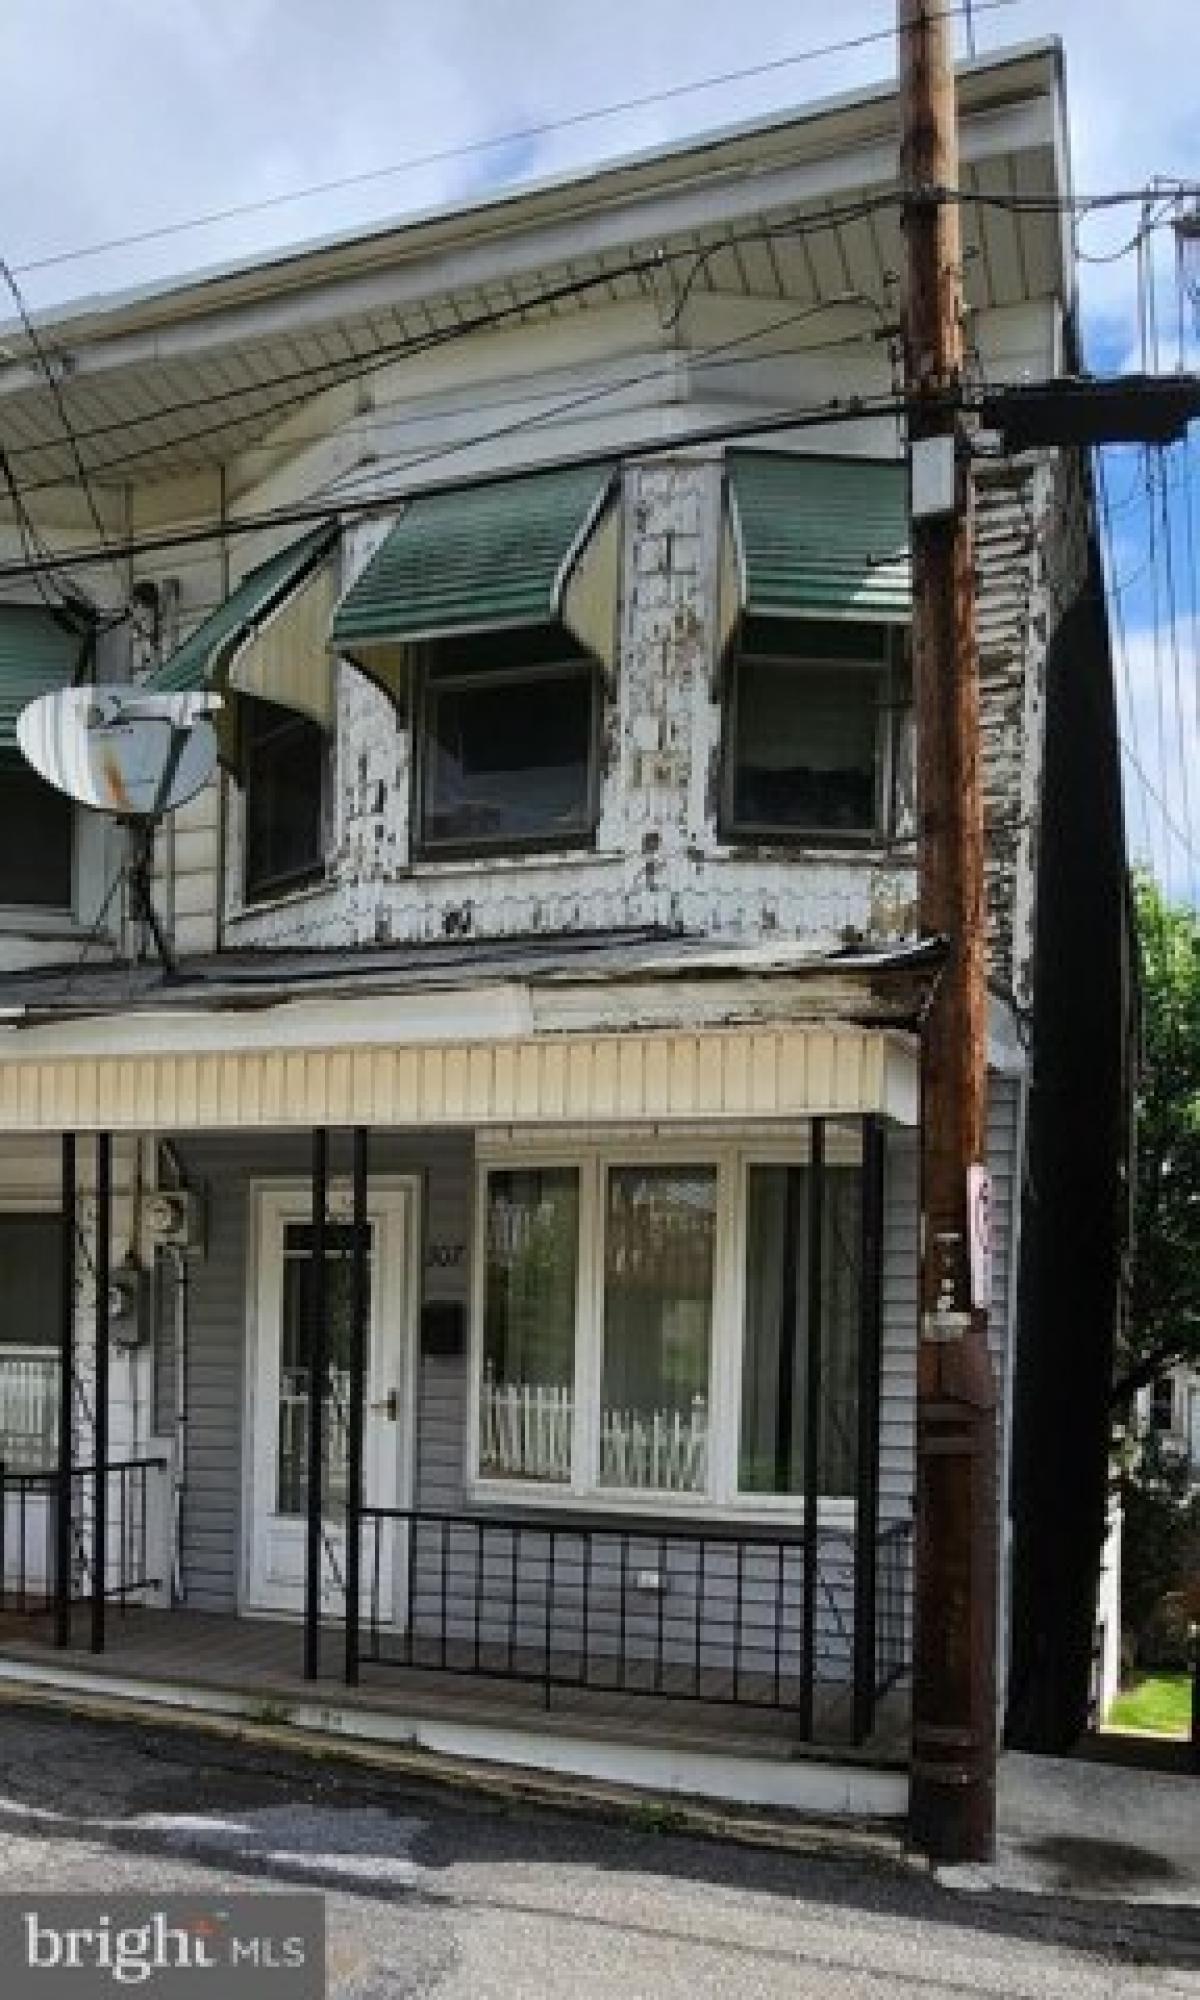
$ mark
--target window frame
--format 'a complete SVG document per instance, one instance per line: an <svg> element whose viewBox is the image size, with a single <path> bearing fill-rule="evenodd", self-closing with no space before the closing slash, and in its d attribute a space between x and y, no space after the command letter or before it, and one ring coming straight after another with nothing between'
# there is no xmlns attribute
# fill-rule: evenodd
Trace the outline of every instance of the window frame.
<svg viewBox="0 0 1200 2000"><path fill-rule="evenodd" d="M278 703L263 701L257 706L277 711L277 718L266 735L267 742L300 727L316 730L321 738L321 773L318 809L318 852L309 865L251 882L250 871L250 801L253 753L263 739L251 742L252 709L243 705L240 750L241 838L240 879L242 907L251 911L323 882L326 876L330 827L332 746L327 732L314 719Z"/></svg>
<svg viewBox="0 0 1200 2000"><path fill-rule="evenodd" d="M459 861L497 856L581 851L594 848L600 815L601 774L602 664L588 653L564 651L561 658L535 658L522 665L504 658L497 664L471 664L468 655L461 666L438 666L439 659L453 656L453 641L421 647L417 663L411 763L411 854L417 862ZM542 682L586 678L589 700L585 812L576 827L556 833L527 836L510 834L445 839L428 837L425 826L427 783L427 735L432 705L441 694ZM477 640L491 638L502 643L503 654L521 643L525 627L472 636Z"/></svg>
<svg viewBox="0 0 1200 2000"><path fill-rule="evenodd" d="M901 712L912 705L901 701L908 637L907 627L848 621L846 629L866 635L884 634L875 652L835 654L815 649L806 655L799 645L793 650L765 651L747 642L746 619L741 620L730 648L724 678L721 723L721 772L718 809L718 838L731 846L767 846L799 849L828 848L861 851L888 847L898 840L899 803L897 797ZM797 676L838 668L876 674L881 693L876 712L875 747L875 824L869 829L777 825L738 818L735 808L741 668L745 662L784 665ZM806 626L828 630L828 621L798 619L765 619L761 623L785 627L801 640Z"/></svg>
<svg viewBox="0 0 1200 2000"><path fill-rule="evenodd" d="M808 1165L807 1134L786 1138L745 1132L725 1135L581 1139L569 1145L513 1137L478 1146L474 1183L464 1470L464 1493L470 1505L642 1517L664 1513L717 1519L803 1522L804 1495L744 1492L739 1487L742 1373L746 1303L746 1232L749 1168L758 1165ZM607 1170L628 1166L715 1168L717 1180L710 1357L708 1482L704 1492L606 1486L599 1482L599 1452L604 1322L605 1239ZM580 1176L571 1480L558 1482L481 1474L478 1459L484 1333L487 1176L517 1168L575 1168ZM853 1147L838 1141L834 1163L863 1163L859 1120L825 1118L827 1157L831 1130L853 1134ZM829 1527L854 1525L857 1496L822 1494L818 1519Z"/></svg>

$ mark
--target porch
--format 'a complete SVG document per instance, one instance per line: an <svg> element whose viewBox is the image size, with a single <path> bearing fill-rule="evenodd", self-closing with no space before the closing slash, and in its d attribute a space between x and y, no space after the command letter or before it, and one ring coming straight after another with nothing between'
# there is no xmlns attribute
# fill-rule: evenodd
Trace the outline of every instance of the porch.
<svg viewBox="0 0 1200 2000"><path fill-rule="evenodd" d="M456 1513L362 1508L363 1588L357 1619L326 1615L314 1621L208 1612L163 1602L167 1462L147 1459L74 1470L65 1511L56 1472L0 1472L0 1678L79 1692L106 1685L139 1699L202 1712L290 1718L297 1709L359 1716L355 1732L395 1738L416 1718L462 1728L604 1737L726 1755L790 1759L805 1750L885 1764L903 1761L906 1739L908 1530L894 1526L879 1533L868 1596L853 1534L822 1531L811 1571L806 1540L795 1532L654 1522L547 1520L516 1512ZM103 1485L107 1559L98 1575L81 1502ZM64 1510L73 1524L69 1590L59 1589L55 1564ZM388 1570L402 1581L398 1596L384 1584Z"/></svg>
<svg viewBox="0 0 1200 2000"><path fill-rule="evenodd" d="M867 1030L700 1031L567 1038L511 1065L504 1043L413 1051L410 1077L392 1050L386 1079L374 1049L324 1076L325 1056L288 1059L294 1102L265 1071L246 1098L206 1097L110 1108L101 1127L41 1133L39 1397L19 1358L0 1447L0 1678L81 1690L99 1684L176 1708L318 1717L377 1736L500 1731L509 1761L559 1738L679 1754L889 1764L904 1758L910 1633L911 1370L915 1256L909 1049ZM34 1180L14 1132L9 1174L28 1205Z"/></svg>

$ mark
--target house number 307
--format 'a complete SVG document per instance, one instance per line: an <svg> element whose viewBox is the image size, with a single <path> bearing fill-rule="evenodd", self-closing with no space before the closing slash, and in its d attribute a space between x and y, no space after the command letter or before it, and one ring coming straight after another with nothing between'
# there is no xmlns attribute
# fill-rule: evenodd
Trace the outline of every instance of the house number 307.
<svg viewBox="0 0 1200 2000"><path fill-rule="evenodd" d="M446 1243L432 1242L427 1246L426 1267L434 1269L452 1269L461 1267L465 1253L465 1246L461 1243Z"/></svg>

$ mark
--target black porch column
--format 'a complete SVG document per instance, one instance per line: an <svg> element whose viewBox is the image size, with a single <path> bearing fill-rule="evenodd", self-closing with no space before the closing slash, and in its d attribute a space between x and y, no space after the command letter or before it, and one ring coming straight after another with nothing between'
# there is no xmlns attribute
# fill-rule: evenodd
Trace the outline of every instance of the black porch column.
<svg viewBox="0 0 1200 2000"><path fill-rule="evenodd" d="M98 1653L104 1650L105 1636L107 1529L107 1482L109 1379L109 1342L112 1198L111 1175L112 1142L110 1133L99 1133L96 1140L95 1349L93 1433L94 1450L93 1481L92 1603L91 1651Z"/></svg>
<svg viewBox="0 0 1200 2000"><path fill-rule="evenodd" d="M73 1459L73 1403L75 1348L76 1144L74 1133L63 1134L61 1152L60 1339L59 1349L58 1478L55 1563L55 1646L66 1647L70 1642L72 1477Z"/></svg>
<svg viewBox="0 0 1200 2000"><path fill-rule="evenodd" d="M813 1736L819 1548L820 1451L823 1337L824 1120L815 1117L810 1124L807 1321L804 1460L803 1676L799 1721L801 1738L809 1741Z"/></svg>
<svg viewBox="0 0 1200 2000"><path fill-rule="evenodd" d="M876 1583L880 1415L884 1135L880 1119L867 1116L862 1125L862 1182L856 1503L854 1565L854 1741L864 1743L874 1728L876 1680Z"/></svg>
<svg viewBox="0 0 1200 2000"><path fill-rule="evenodd" d="M327 1347L326 1217L328 1168L327 1133L323 1128L314 1128L312 1136L312 1196L308 1399L308 1454L304 1658L304 1678L315 1681L319 1672L324 1435Z"/></svg>
<svg viewBox="0 0 1200 2000"><path fill-rule="evenodd" d="M348 1471L345 1568L345 1681L350 1687L358 1683L363 1472L364 1400L366 1385L369 1299L368 1138L366 1128L356 1128L353 1133L352 1204L351 1337L348 1427Z"/></svg>

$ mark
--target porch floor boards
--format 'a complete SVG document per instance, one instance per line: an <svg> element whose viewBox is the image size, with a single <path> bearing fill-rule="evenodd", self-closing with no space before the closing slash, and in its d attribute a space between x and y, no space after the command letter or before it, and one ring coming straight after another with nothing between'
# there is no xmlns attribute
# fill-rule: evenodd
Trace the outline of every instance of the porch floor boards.
<svg viewBox="0 0 1200 2000"><path fill-rule="evenodd" d="M54 1649L49 1615L19 1616L0 1610L0 1659L125 1681L249 1698L264 1708L306 1703L381 1714L409 1714L480 1725L608 1737L759 1758L829 1757L877 1766L902 1766L908 1750L908 1701L902 1690L894 1690L878 1703L876 1731L866 1744L855 1747L850 1740L850 1690L817 1687L814 1700L816 1745L801 1742L793 1709L556 1686L547 1705L544 1685L422 1666L398 1668L363 1662L357 1688L344 1684L344 1643L337 1627L322 1633L321 1678L307 1682L302 1675L302 1627L293 1621L182 1609L109 1608L104 1653L89 1651L90 1615L82 1605L75 1610L70 1647Z"/></svg>

